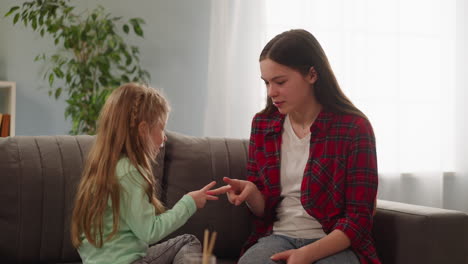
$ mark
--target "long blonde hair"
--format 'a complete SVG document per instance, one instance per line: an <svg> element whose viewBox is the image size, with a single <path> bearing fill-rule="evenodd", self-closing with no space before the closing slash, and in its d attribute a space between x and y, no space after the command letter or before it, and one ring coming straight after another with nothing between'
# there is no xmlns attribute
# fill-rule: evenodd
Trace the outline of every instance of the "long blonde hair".
<svg viewBox="0 0 468 264"><path fill-rule="evenodd" d="M165 209L161 202L157 199L155 191L155 180L153 176L151 163L154 162L160 146L154 146L149 139L149 135L143 136L139 132L138 126L141 122L145 122L151 127L158 124L164 124L170 111L167 101L156 89L134 83L123 85L111 93L104 106L99 116L97 135L94 143L88 155L76 196L71 225L71 235L72 243L77 249L83 241L81 235L84 234L87 240L96 247L102 247L103 241L103 219L105 210L110 199L112 203L113 221L112 231L108 236L105 241L109 240L117 233L119 224L120 195L121 187L115 174L117 164L122 155L127 156L131 163L140 173L147 185L145 189L148 199L154 206L157 213L163 213Z"/></svg>

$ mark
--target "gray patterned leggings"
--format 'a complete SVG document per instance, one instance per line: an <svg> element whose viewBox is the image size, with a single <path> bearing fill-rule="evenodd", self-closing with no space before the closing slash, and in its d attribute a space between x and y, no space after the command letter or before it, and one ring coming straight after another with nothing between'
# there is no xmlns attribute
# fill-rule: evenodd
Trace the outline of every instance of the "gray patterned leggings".
<svg viewBox="0 0 468 264"><path fill-rule="evenodd" d="M192 253L201 253L201 244L198 239L194 236L189 234L185 234L155 245L151 246L148 250L146 256L140 259L133 262L132 264L183 264L184 262L183 258L185 254Z"/></svg>

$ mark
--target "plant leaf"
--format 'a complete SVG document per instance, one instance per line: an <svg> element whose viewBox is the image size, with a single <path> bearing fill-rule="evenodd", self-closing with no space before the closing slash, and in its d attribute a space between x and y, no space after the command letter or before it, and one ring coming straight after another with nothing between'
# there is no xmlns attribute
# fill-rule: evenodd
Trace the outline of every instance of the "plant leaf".
<svg viewBox="0 0 468 264"><path fill-rule="evenodd" d="M49 85L52 86L54 81L54 74L50 73L49 76Z"/></svg>
<svg viewBox="0 0 468 264"><path fill-rule="evenodd" d="M121 77L123 81L127 83L131 81L130 80L127 75L122 75Z"/></svg>
<svg viewBox="0 0 468 264"><path fill-rule="evenodd" d="M62 71L58 68L54 68L53 70L55 74L58 78L63 78L64 75Z"/></svg>
<svg viewBox="0 0 468 264"><path fill-rule="evenodd" d="M33 30L36 30L37 28L37 21L35 18L32 20L32 24Z"/></svg>
<svg viewBox="0 0 468 264"><path fill-rule="evenodd" d="M58 99L60 96L62 92L62 88L57 88L57 90L55 92L55 99Z"/></svg>
<svg viewBox="0 0 468 264"><path fill-rule="evenodd" d="M67 73L66 78L66 83L70 83L72 79L72 77L70 73Z"/></svg>
<svg viewBox="0 0 468 264"><path fill-rule="evenodd" d="M16 24L19 18L20 18L20 14L18 13L14 16L13 23L14 24Z"/></svg>
<svg viewBox="0 0 468 264"><path fill-rule="evenodd" d="M70 13L74 8L75 7L69 7L65 9L64 12L66 14Z"/></svg>
<svg viewBox="0 0 468 264"><path fill-rule="evenodd" d="M143 37L143 31L140 26L139 24L134 24L133 28L135 32L138 36Z"/></svg>
<svg viewBox="0 0 468 264"><path fill-rule="evenodd" d="M15 6L13 7L6 13L4 17L8 17L10 15L15 11L20 8L19 6Z"/></svg>

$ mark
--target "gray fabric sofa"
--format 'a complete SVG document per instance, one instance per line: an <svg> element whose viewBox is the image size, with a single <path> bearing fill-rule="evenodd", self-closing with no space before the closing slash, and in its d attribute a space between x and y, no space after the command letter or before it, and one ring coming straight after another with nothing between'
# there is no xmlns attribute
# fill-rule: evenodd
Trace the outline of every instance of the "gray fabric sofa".
<svg viewBox="0 0 468 264"><path fill-rule="evenodd" d="M69 240L70 219L75 191L82 171L84 157L94 138L90 136L18 136L7 138L0 138L0 263L80 263L80 259ZM385 264L445 263L468 264L468 215L455 211L424 207L379 200L377 213L375 219L374 234L379 255ZM224 176L243 179L245 177L248 141L239 139L191 137L169 132L167 145L158 158L160 164L155 166L154 171L161 183L162 200L170 207L185 193L200 188L213 179L218 181L220 186ZM225 196L221 196L219 201L209 202L204 209L200 210L180 229L169 237L184 233L195 234L202 242L203 230L207 228L218 231L218 237L214 251L219 263L235 263L241 247L250 232L249 210L244 206L235 207L228 203Z"/></svg>

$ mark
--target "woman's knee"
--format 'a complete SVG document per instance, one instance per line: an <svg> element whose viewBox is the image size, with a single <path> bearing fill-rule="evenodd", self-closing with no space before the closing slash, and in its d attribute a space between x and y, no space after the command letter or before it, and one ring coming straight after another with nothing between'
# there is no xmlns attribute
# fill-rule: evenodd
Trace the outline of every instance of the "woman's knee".
<svg viewBox="0 0 468 264"><path fill-rule="evenodd" d="M359 264L360 262L358 258L354 252L350 249L346 249L348 250L345 250L330 256L322 259L314 263L319 264Z"/></svg>
<svg viewBox="0 0 468 264"><path fill-rule="evenodd" d="M239 259L237 263L240 264L250 264L254 263L265 264L277 264L282 262L276 262L270 259L271 255L261 251L259 250L251 250L250 252L248 251Z"/></svg>
<svg viewBox="0 0 468 264"><path fill-rule="evenodd" d="M281 237L273 235L273 236L266 237L261 239L254 245L246 251L244 255L239 259L238 264L249 264L253 263L266 264L276 264L282 262L276 262L271 260L271 256L277 253L288 250L294 248L292 244L291 244L285 239Z"/></svg>

